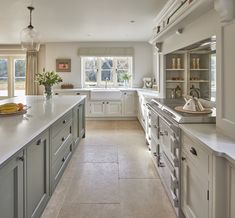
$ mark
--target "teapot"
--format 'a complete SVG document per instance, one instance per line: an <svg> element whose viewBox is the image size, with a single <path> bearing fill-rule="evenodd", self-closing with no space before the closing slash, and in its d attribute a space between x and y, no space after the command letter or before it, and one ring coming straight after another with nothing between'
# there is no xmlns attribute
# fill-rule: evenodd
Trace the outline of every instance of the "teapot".
<svg viewBox="0 0 235 218"><path fill-rule="evenodd" d="M194 111L194 112L198 111L201 112L199 111L203 111L205 110L204 108L198 99L198 98L191 96L187 98L189 98L188 100L186 97L184 98L186 103L185 104L183 107L183 110Z"/></svg>

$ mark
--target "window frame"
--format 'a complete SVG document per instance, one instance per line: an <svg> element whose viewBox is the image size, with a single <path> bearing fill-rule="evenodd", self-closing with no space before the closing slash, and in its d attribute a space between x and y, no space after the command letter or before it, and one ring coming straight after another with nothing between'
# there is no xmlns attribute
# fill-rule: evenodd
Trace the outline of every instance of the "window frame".
<svg viewBox="0 0 235 218"><path fill-rule="evenodd" d="M114 87L116 88L121 87L119 88L124 87L124 83L122 83L118 82L117 73L117 60L123 58L123 59L127 58L128 60L128 67L127 71L130 72L131 76L132 76L130 80L129 81L129 87L132 87L133 77L133 56L81 56L81 69L82 87L92 87L101 88L105 86L105 81L103 81L101 80L102 76L101 73L102 69L101 68L102 58L109 58L113 59L113 63L112 74L113 81L111 83L109 80L108 85L108 87ZM86 58L97 58L97 71L96 75L97 81L95 82L86 82L85 79L85 71L86 73L85 64Z"/></svg>
<svg viewBox="0 0 235 218"><path fill-rule="evenodd" d="M0 96L0 99L3 99L12 97L16 97L15 94L15 61L13 61L18 59L21 60L25 60L26 63L26 56L25 54L9 55L10 54L6 55L0 54L0 59L7 59L7 66L8 72L7 70L8 82L8 87L7 92L8 90L8 95L6 96Z"/></svg>

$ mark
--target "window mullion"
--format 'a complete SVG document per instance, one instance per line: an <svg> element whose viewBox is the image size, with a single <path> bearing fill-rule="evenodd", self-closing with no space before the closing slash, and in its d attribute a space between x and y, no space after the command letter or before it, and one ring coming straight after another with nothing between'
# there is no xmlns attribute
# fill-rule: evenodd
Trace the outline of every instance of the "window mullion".
<svg viewBox="0 0 235 218"><path fill-rule="evenodd" d="M117 66L117 59L116 56L113 60L113 67L114 65L113 72L113 81L114 87L118 87L117 78L117 70L116 72Z"/></svg>
<svg viewBox="0 0 235 218"><path fill-rule="evenodd" d="M97 62L98 66L97 67L97 86L99 87L101 84L101 59L102 58L98 57Z"/></svg>

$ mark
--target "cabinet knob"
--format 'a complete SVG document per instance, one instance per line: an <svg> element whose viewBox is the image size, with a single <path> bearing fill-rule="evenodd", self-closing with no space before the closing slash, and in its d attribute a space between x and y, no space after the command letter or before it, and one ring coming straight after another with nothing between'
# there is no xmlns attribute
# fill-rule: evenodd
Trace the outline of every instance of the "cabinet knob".
<svg viewBox="0 0 235 218"><path fill-rule="evenodd" d="M191 147L190 151L193 155L197 156L197 152L195 148L193 147Z"/></svg>
<svg viewBox="0 0 235 218"><path fill-rule="evenodd" d="M62 137L62 142L65 141L65 137Z"/></svg>
<svg viewBox="0 0 235 218"><path fill-rule="evenodd" d="M63 120L63 124L64 124L68 121L65 120Z"/></svg>
<svg viewBox="0 0 235 218"><path fill-rule="evenodd" d="M109 102L105 102L108 104L109 104Z"/></svg>
<svg viewBox="0 0 235 218"><path fill-rule="evenodd" d="M18 161L22 161L23 162L24 161L24 157L23 156L19 156L17 159Z"/></svg>
<svg viewBox="0 0 235 218"><path fill-rule="evenodd" d="M36 145L40 145L41 143L41 139L39 139L36 144Z"/></svg>
<svg viewBox="0 0 235 218"><path fill-rule="evenodd" d="M184 161L187 159L184 157L182 157L181 160Z"/></svg>
<svg viewBox="0 0 235 218"><path fill-rule="evenodd" d="M102 103L105 104L105 102Z"/></svg>
<svg viewBox="0 0 235 218"><path fill-rule="evenodd" d="M62 162L65 162L66 158L65 160L65 157L63 157Z"/></svg>

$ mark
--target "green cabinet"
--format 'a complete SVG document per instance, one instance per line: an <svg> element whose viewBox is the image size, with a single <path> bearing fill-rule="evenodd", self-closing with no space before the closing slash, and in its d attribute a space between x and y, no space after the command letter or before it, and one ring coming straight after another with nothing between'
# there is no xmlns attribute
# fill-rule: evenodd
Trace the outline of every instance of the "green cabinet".
<svg viewBox="0 0 235 218"><path fill-rule="evenodd" d="M40 135L29 144L26 149L26 184L25 182L26 190L26 218L35 218L40 217L49 199L49 133L48 131Z"/></svg>
<svg viewBox="0 0 235 218"><path fill-rule="evenodd" d="M75 146L78 144L82 137L85 137L85 101L81 102L81 103L74 107L73 112L73 126L74 126L73 130L73 134L74 138Z"/></svg>
<svg viewBox="0 0 235 218"><path fill-rule="evenodd" d="M12 158L7 164L0 169L0 217L7 218L23 218L24 216L24 203L23 205L24 199L23 190L24 186L23 179L23 173L24 159L23 152L22 152Z"/></svg>

